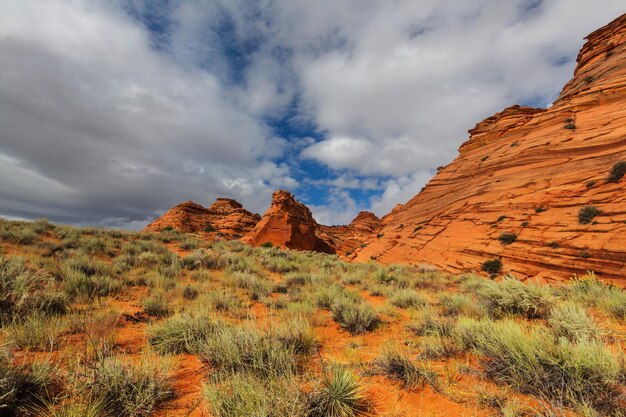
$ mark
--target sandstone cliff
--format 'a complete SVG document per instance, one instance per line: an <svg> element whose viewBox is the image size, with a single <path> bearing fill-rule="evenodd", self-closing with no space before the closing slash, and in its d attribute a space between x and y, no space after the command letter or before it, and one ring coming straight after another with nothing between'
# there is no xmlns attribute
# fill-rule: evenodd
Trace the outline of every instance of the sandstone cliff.
<svg viewBox="0 0 626 417"><path fill-rule="evenodd" d="M327 253L335 253L335 248L317 235L319 226L306 206L295 199L293 195L286 191L280 190L273 193L271 206L256 227L241 240L254 246L258 246L267 243L283 248L317 251Z"/></svg>
<svg viewBox="0 0 626 417"><path fill-rule="evenodd" d="M381 221L375 214L365 211L361 211L349 225L341 226L320 226L320 233L332 246L336 248L337 253L349 259L353 256L355 250L365 245L375 237L382 227Z"/></svg>
<svg viewBox="0 0 626 417"><path fill-rule="evenodd" d="M148 225L145 230L150 231L161 231L167 228L171 228L188 233L201 233L211 236L219 236L227 238L238 238L252 230L261 219L259 215L251 213L243 208L241 204L234 200L225 198L218 198L214 204L207 208L191 201L184 202L168 210L165 214Z"/></svg>
<svg viewBox="0 0 626 417"><path fill-rule="evenodd" d="M510 272L520 277L529 276L563 279L592 270L602 277L623 280L626 275L626 177L616 182L606 181L613 165L626 159L626 14L591 34L578 57L574 76L551 107L543 109L513 106L479 123L470 132L470 139L460 147L458 157L436 175L418 195L383 218L383 228L367 247L357 249L356 259L362 261L374 259L384 262L429 263L453 272L480 271L483 261L497 258L502 260L504 272ZM587 224L578 224L579 209L592 205L603 212ZM498 240L503 233L508 233L509 239ZM513 234L517 239L507 244Z"/></svg>

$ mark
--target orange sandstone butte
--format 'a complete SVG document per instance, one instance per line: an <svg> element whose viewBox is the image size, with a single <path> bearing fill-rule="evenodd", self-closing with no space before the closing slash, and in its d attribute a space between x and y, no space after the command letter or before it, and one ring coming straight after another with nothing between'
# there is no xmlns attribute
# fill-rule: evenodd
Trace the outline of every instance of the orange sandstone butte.
<svg viewBox="0 0 626 417"><path fill-rule="evenodd" d="M395 262L415 264L429 263L451 272L480 271L482 262L495 258L502 259L504 272L523 278L566 279L590 270L607 279L624 280L626 273L626 177L617 182L607 182L613 164L626 160L626 14L591 34L578 56L574 77L565 86L556 101L547 109L512 106L479 123L470 132L470 138L459 148L459 156L436 175L418 195L383 218L383 226L378 238L365 247L357 249L356 261L373 259L387 263ZM578 211L589 204L603 212L588 224L578 224ZM502 244L498 238L503 233L516 233L517 239L512 244Z"/></svg>

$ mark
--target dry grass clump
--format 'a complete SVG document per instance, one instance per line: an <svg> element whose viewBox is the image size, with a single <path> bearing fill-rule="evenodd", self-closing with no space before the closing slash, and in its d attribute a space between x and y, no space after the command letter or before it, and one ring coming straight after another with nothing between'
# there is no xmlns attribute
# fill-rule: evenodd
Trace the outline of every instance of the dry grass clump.
<svg viewBox="0 0 626 417"><path fill-rule="evenodd" d="M616 354L597 341L585 339L573 343L563 338L559 339L544 327L534 327L527 330L512 320L495 321L484 319L479 321L472 319L460 319L456 334L462 345L473 350L483 358L482 362L488 375L497 381L506 383L522 392L548 399L554 403L569 406L587 405L608 415L614 415L619 406L619 384L623 370Z"/></svg>
<svg viewBox="0 0 626 417"><path fill-rule="evenodd" d="M158 405L173 395L171 384L172 363L164 358L144 356L137 362L129 362L119 355L118 356L104 357L93 363L91 373L81 381L82 389L93 397L99 399L106 407L107 412L117 416L126 417L137 417L150 415Z"/></svg>
<svg viewBox="0 0 626 417"><path fill-rule="evenodd" d="M408 308L420 308L424 307L428 305L428 300L422 295L415 290L407 289L401 289L390 293L389 300L391 304L397 307L405 309Z"/></svg>
<svg viewBox="0 0 626 417"><path fill-rule="evenodd" d="M62 314L68 309L68 302L66 297L59 289L53 277L45 271L37 270L27 265L25 260L18 257L6 258L0 257L0 326L22 319L32 313L49 314Z"/></svg>
<svg viewBox="0 0 626 417"><path fill-rule="evenodd" d="M331 310L333 319L342 327L349 331L352 335L361 334L375 329L380 323L380 319L378 315L368 303L362 302L356 302L347 298L341 298L332 303Z"/></svg>
<svg viewBox="0 0 626 417"><path fill-rule="evenodd" d="M197 313L179 313L161 322L150 325L146 330L147 337L149 342L158 353L180 353L185 352L192 353L198 350L201 345L219 328L224 326L224 323L207 314Z"/></svg>
<svg viewBox="0 0 626 417"><path fill-rule="evenodd" d="M427 383L436 388L438 387L438 377L437 373L418 362L411 360L408 354L397 346L386 345L374 363L374 367L379 371L395 379L402 381L406 387L411 388L417 387Z"/></svg>
<svg viewBox="0 0 626 417"><path fill-rule="evenodd" d="M554 297L549 286L530 283L526 284L512 277L506 277L500 282L488 281L479 289L478 294L485 302L489 313L497 317L504 315L511 314L519 315L528 318L537 318L546 316L554 302Z"/></svg>

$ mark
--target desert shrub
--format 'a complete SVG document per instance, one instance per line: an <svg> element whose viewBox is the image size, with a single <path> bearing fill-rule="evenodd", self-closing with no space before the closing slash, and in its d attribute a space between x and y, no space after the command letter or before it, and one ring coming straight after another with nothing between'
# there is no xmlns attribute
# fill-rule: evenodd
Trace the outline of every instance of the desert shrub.
<svg viewBox="0 0 626 417"><path fill-rule="evenodd" d="M597 306L607 314L618 319L626 319L626 291L623 290L610 284L606 284L598 280L593 273L589 273L586 277L573 279L566 288L566 296L574 302L583 303L588 306Z"/></svg>
<svg viewBox="0 0 626 417"><path fill-rule="evenodd" d="M479 290L478 294L485 302L488 309L489 313L497 317L507 314L515 314L530 318L545 317L553 303L554 299L550 287L533 283L526 284L512 277L505 277L502 282L497 283L492 281Z"/></svg>
<svg viewBox="0 0 626 417"><path fill-rule="evenodd" d="M34 269L26 265L25 261L20 258L4 258L0 256L0 326L21 319L34 312L44 314L59 314L67 311L68 303L64 294L58 290L54 278L44 271Z"/></svg>
<svg viewBox="0 0 626 417"><path fill-rule="evenodd" d="M334 366L327 375L325 374L319 385L313 391L310 396L310 412L307 417L349 417L368 416L372 414L373 406L367 398L363 383L359 377L342 367Z"/></svg>
<svg viewBox="0 0 626 417"><path fill-rule="evenodd" d="M322 287L317 290L314 294L316 305L320 308L326 309L330 309L334 302L340 299L347 298L356 301L360 299L359 295L354 293L345 291L343 288L336 285L332 285L330 286Z"/></svg>
<svg viewBox="0 0 626 417"><path fill-rule="evenodd" d="M164 292L160 291L151 294L151 295L144 299L142 303L144 312L151 316L160 317L164 317L168 316L172 313L167 297Z"/></svg>
<svg viewBox="0 0 626 417"><path fill-rule="evenodd" d="M169 361L155 357L142 357L140 361L135 363L125 362L120 356L104 357L103 360L93 363L93 373L85 383L85 389L97 396L106 406L107 411L117 416L125 417L146 416L151 415L159 404L173 395L171 383L171 371L172 367Z"/></svg>
<svg viewBox="0 0 626 417"><path fill-rule="evenodd" d="M77 400L75 399L70 402L65 403L59 407L54 405L54 403L45 403L40 406L34 406L31 411L35 412L37 416L42 417L105 417L108 415L106 405L99 400L81 399Z"/></svg>
<svg viewBox="0 0 626 417"><path fill-rule="evenodd" d="M481 317L485 315L485 311L482 306L466 294L444 294L439 297L439 302L442 308L442 314L446 316L456 316L460 314L473 317Z"/></svg>
<svg viewBox="0 0 626 417"><path fill-rule="evenodd" d="M346 298L337 300L332 304L331 309L333 319L342 327L349 331L352 335L359 334L374 330L380 322L378 315L370 305L366 303L359 303Z"/></svg>
<svg viewBox="0 0 626 417"><path fill-rule="evenodd" d="M290 378L270 379L259 379L253 375L236 373L225 377L220 375L212 377L209 383L203 385L203 396L209 412L215 417L240 417L244 416L265 417L290 417L305 416L307 406L306 397L298 387L298 382Z"/></svg>
<svg viewBox="0 0 626 417"><path fill-rule="evenodd" d="M236 309L242 307L242 302L236 294L231 291L226 289L216 290L202 295L197 302L201 305L210 307L218 311L231 311Z"/></svg>
<svg viewBox="0 0 626 417"><path fill-rule="evenodd" d="M33 223L20 221L3 221L0 225L0 240L11 243L22 245L30 245L40 240L40 233L44 233Z"/></svg>
<svg viewBox="0 0 626 417"><path fill-rule="evenodd" d="M264 248L272 248L273 246L274 245L270 242L266 242L260 245L260 246Z"/></svg>
<svg viewBox="0 0 626 417"><path fill-rule="evenodd" d="M199 346L203 343L215 332L218 327L224 326L224 324L205 314L179 313L159 323L152 324L146 329L146 333L148 341L158 353L178 353L187 352L192 353L198 350Z"/></svg>
<svg viewBox="0 0 626 417"><path fill-rule="evenodd" d="M403 289L395 291L391 294L389 299L391 304L397 307L405 309L408 308L421 308L428 305L428 302L426 298L415 290L407 289Z"/></svg>
<svg viewBox="0 0 626 417"><path fill-rule="evenodd" d="M517 240L517 233L512 233L506 232L499 235L498 239L502 244L507 245L511 244Z"/></svg>
<svg viewBox="0 0 626 417"><path fill-rule="evenodd" d="M252 273L237 272L230 274L235 283L238 287L246 290L249 294L251 299L255 301L261 300L271 294L273 286L271 281L263 277Z"/></svg>
<svg viewBox="0 0 626 417"><path fill-rule="evenodd" d="M65 322L57 316L48 316L36 313L28 316L22 321L11 326L7 330L7 334L10 341L19 348L40 351L51 351L58 347L60 337L67 327Z"/></svg>
<svg viewBox="0 0 626 417"><path fill-rule="evenodd" d="M610 291L608 291L605 298L599 300L598 306L608 315L621 320L626 320L626 292L615 288Z"/></svg>
<svg viewBox="0 0 626 417"><path fill-rule="evenodd" d="M291 259L289 259L285 256L264 256L262 259L262 263L265 268L272 272L279 273L287 273L291 272L296 271L300 269L298 264ZM286 254L286 252L279 251L278 254Z"/></svg>
<svg viewBox="0 0 626 417"><path fill-rule="evenodd" d="M484 261L481 266L482 271L489 273L492 276L499 274L502 269L503 263L502 265L502 261L499 259L489 259L491 260Z"/></svg>
<svg viewBox="0 0 626 417"><path fill-rule="evenodd" d="M452 332L454 326L451 320L446 318L441 317L435 314L431 311L428 310L423 312L420 317L416 318L407 325L407 329L418 336L449 336Z"/></svg>
<svg viewBox="0 0 626 417"><path fill-rule="evenodd" d="M590 224L594 218L602 213L597 207L591 205L583 207L579 210L578 216L578 220L579 224Z"/></svg>
<svg viewBox="0 0 626 417"><path fill-rule="evenodd" d="M198 347L198 353L203 360L219 371L230 373L248 373L264 378L270 378L295 375L298 370L299 366L294 350L275 339L252 328L242 327L223 327L218 329Z"/></svg>
<svg viewBox="0 0 626 417"><path fill-rule="evenodd" d="M290 320L281 324L272 330L272 336L290 350L297 354L304 355L312 355L320 345L320 343L308 321L305 318L296 316Z"/></svg>
<svg viewBox="0 0 626 417"><path fill-rule="evenodd" d="M238 272L250 274L261 274L263 273L262 269L257 262L253 258L244 256L235 256L231 255L226 258L227 266L226 271L230 273Z"/></svg>
<svg viewBox="0 0 626 417"><path fill-rule="evenodd" d="M209 271L202 269L200 270L196 270L191 273L190 278L195 281L197 281L203 283L208 281L211 280L211 275Z"/></svg>
<svg viewBox="0 0 626 417"><path fill-rule="evenodd" d="M12 415L25 408L38 403L41 398L47 393L52 393L57 385L57 379L56 377L57 369L55 365L48 361L37 361L29 365L25 364L16 364L10 351L4 346L0 345L0 412L3 415Z"/></svg>
<svg viewBox="0 0 626 417"><path fill-rule="evenodd" d="M198 248L199 244L198 240L192 237L185 237L179 244L179 249L184 250L193 250Z"/></svg>
<svg viewBox="0 0 626 417"><path fill-rule="evenodd" d="M608 182L613 183L619 182L626 174L626 161L619 161L613 165L609 175L607 179Z"/></svg>
<svg viewBox="0 0 626 417"><path fill-rule="evenodd" d="M548 322L557 337L564 337L573 342L585 339L593 339L598 337L601 332L593 320L584 309L576 305L570 304L563 304L552 309L548 318Z"/></svg>
<svg viewBox="0 0 626 417"><path fill-rule="evenodd" d="M158 267L158 271L159 275L167 281L173 283L179 278L181 270L181 266L176 255L171 254L170 256L164 258Z"/></svg>
<svg viewBox="0 0 626 417"><path fill-rule="evenodd" d="M432 359L436 360L456 356L460 351L458 345L454 339L448 336L436 335L422 337L419 342L420 356L421 358Z"/></svg>
<svg viewBox="0 0 626 417"><path fill-rule="evenodd" d="M66 295L71 299L78 298L87 299L92 299L96 297L101 297L119 292L124 287L122 282L108 275L88 275L84 272L66 267L63 270L63 289Z"/></svg>
<svg viewBox="0 0 626 417"><path fill-rule="evenodd" d="M473 346L475 351L483 357L482 361L488 375L497 381L507 383L522 392L549 399L557 403L572 406L583 404L589 405L609 415L616 415L619 394L618 383L621 371L617 358L599 342L584 339L576 343L572 343L563 338L558 340L546 329L541 327L530 331L524 331L521 326L510 320L495 322L489 320L475 321L470 319L459 323L466 346Z"/></svg>
<svg viewBox="0 0 626 417"><path fill-rule="evenodd" d="M420 364L419 365L411 360L406 352L402 351L398 346L385 346L373 365L380 371L390 377L402 381L406 387L411 388L423 385L425 382L437 387L437 374L433 371Z"/></svg>
<svg viewBox="0 0 626 417"><path fill-rule="evenodd" d="M190 285L187 285L183 290L183 298L187 300L194 300L198 297L199 293L199 291L194 287Z"/></svg>
<svg viewBox="0 0 626 417"><path fill-rule="evenodd" d="M284 282L287 287L299 287L303 286L312 282L312 278L310 274L306 273L298 272L287 273L284 277Z"/></svg>

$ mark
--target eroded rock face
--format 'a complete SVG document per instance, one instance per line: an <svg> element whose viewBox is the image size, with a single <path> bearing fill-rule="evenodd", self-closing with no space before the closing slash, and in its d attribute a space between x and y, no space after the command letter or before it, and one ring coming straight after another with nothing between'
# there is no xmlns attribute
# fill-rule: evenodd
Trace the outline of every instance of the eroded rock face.
<svg viewBox="0 0 626 417"><path fill-rule="evenodd" d="M271 206L254 229L241 240L254 246L258 246L267 243L283 248L315 251L327 253L335 253L335 249L317 235L319 226L314 219L309 209L303 204L295 199L293 195L286 191L280 190L273 193Z"/></svg>
<svg viewBox="0 0 626 417"><path fill-rule="evenodd" d="M162 216L147 226L145 230L150 231L161 231L168 228L172 228L187 233L201 233L212 236L220 236L226 238L238 238L251 231L260 220L260 216L245 210L241 204L234 200L226 198L218 198L214 204L207 208L191 201L184 202L170 209Z"/></svg>
<svg viewBox="0 0 626 417"><path fill-rule="evenodd" d="M382 227L381 221L375 214L365 211L361 211L349 225L343 226L320 226L320 230L327 238L331 245L336 248L337 253L349 259L354 256L354 251L368 244L371 240L376 238L376 235Z"/></svg>
<svg viewBox="0 0 626 417"><path fill-rule="evenodd" d="M542 277L548 279L565 279L592 270L605 279L626 280L626 177L617 182L606 182L612 167L617 161L626 161L626 14L589 35L577 59L578 63L573 79L566 85L556 102L548 110L513 106L479 123L470 132L470 139L460 147L458 157L438 173L418 195L383 218L382 236L358 251L355 259L365 261L372 257L382 262L429 263L452 272L480 271L482 262L492 258L502 258L503 270L519 277ZM586 205L593 205L603 212L589 224L578 224L578 211ZM515 233L518 239L510 244L502 244L498 238L503 233Z"/></svg>

